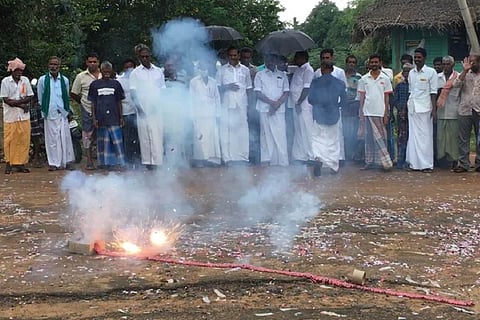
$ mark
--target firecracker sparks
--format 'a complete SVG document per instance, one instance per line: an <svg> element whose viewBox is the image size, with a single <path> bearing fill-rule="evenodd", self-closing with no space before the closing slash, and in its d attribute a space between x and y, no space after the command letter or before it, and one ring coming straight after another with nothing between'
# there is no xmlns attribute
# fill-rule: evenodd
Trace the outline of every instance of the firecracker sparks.
<svg viewBox="0 0 480 320"><path fill-rule="evenodd" d="M123 252L129 255L151 254L166 253L174 249L176 243L183 231L183 225L179 224L161 222L154 220L150 220L145 223L122 228L117 228L112 231L113 239L107 246L113 250Z"/></svg>

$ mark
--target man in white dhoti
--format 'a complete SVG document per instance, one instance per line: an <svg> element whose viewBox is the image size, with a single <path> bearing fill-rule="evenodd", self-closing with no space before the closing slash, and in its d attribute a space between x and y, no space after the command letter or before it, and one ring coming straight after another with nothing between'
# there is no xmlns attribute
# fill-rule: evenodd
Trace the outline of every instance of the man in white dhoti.
<svg viewBox="0 0 480 320"><path fill-rule="evenodd" d="M234 47L230 47L227 52L229 62L221 67L217 73L217 82L222 98L222 105L220 117L220 130L222 158L226 165L248 163L249 159L249 135L247 119L247 108L249 99L252 89L252 83L249 69L239 63L239 53L238 49Z"/></svg>
<svg viewBox="0 0 480 320"><path fill-rule="evenodd" d="M340 151L339 160L343 162L345 159L345 152L343 130L342 111L340 108L340 121L338 127L339 133L340 147ZM334 50L331 48L325 48L320 53L320 62L330 62L335 63L334 58ZM334 77L344 82L346 87L348 86L346 77L345 72L342 68L333 65L333 70L331 74ZM323 75L320 68L315 71L314 77L320 77Z"/></svg>
<svg viewBox="0 0 480 320"><path fill-rule="evenodd" d="M164 161L167 166L178 168L188 166L187 160L191 157L191 139L187 140L189 125L186 114L190 114L188 101L184 98L189 95L187 86L189 81L186 72L180 68L180 61L178 56L172 54L165 59L164 68L164 72L166 87L162 96L162 103L164 126L164 142L165 156Z"/></svg>
<svg viewBox="0 0 480 320"><path fill-rule="evenodd" d="M138 53L141 64L133 70L130 76L130 91L133 102L137 110L138 133L139 137L142 164L146 165L148 170L153 170L163 164L163 119L161 107L161 91L166 88L164 75L162 70L158 67L151 63L151 50L147 47L142 47Z"/></svg>
<svg viewBox="0 0 480 320"><path fill-rule="evenodd" d="M48 64L49 72L39 78L37 90L39 101L44 119L45 145L49 167L48 171L54 171L65 168L69 170L73 170L72 162L75 160L68 118L69 112L69 82L68 78L59 73L61 62L60 58L54 56L49 58Z"/></svg>
<svg viewBox="0 0 480 320"><path fill-rule="evenodd" d="M285 114L285 103L288 96L289 88L288 79L285 72L278 71L276 68L278 58L272 54L265 57L265 69L256 73L254 84L254 89L257 95L257 102L256 107L260 114L260 142L261 164L288 166L288 159L286 129Z"/></svg>
<svg viewBox="0 0 480 320"><path fill-rule="evenodd" d="M216 80L208 75L209 66L207 62L202 60L198 66L198 71L199 75L193 78L190 82L190 97L192 114L193 128L193 165L198 167L205 166L217 166L221 164L220 141L219 132L217 124L217 118L219 117L221 106L219 93Z"/></svg>
<svg viewBox="0 0 480 320"><path fill-rule="evenodd" d="M323 165L331 169L331 173L337 173L339 168L340 146L340 140L338 127L340 120L340 107L347 105L347 99L345 83L332 75L333 69L333 62L329 61L324 61L321 65L322 77L316 78L312 81L308 97L308 101L313 107L313 112L314 126L312 138L312 148L316 162L314 168L314 176L321 176L321 169Z"/></svg>
<svg viewBox="0 0 480 320"><path fill-rule="evenodd" d="M309 62L309 56L307 51L295 52L294 62L298 67L291 78L288 108L295 108L293 113L294 135L291 156L293 163L304 163L314 160L312 149L312 143L311 139L313 127L312 107L309 103L307 99L311 82L314 76L314 71Z"/></svg>
<svg viewBox="0 0 480 320"><path fill-rule="evenodd" d="M414 52L414 60L416 67L409 72L408 78L410 95L407 103L409 124L409 137L407 145L406 160L409 164L409 168L413 170L419 170L423 172L432 172L434 164L433 135L433 121L436 115L436 105L438 82L437 72L432 68L425 65L425 60L428 52L423 48L417 48Z"/></svg>

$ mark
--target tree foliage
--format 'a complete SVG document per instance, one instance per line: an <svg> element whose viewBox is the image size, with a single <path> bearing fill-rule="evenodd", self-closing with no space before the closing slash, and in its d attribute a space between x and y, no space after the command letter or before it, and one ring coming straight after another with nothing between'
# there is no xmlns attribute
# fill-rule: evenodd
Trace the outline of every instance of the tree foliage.
<svg viewBox="0 0 480 320"><path fill-rule="evenodd" d="M47 60L50 55L60 56L67 75L79 68L84 68L84 59L86 54L93 51L98 53L101 59L110 59L117 67L123 59L133 56L133 47L139 43L151 44L150 31L160 26L167 21L179 17L190 17L209 25L213 24L230 26L236 29L245 37L238 45L252 46L267 33L284 27L278 17L278 13L283 9L277 0L108 0L101 1L89 0L0 0L0 60L2 64L16 57L20 58L27 64L28 72L37 77L46 71ZM0 68L0 76L6 76L6 68Z"/></svg>
<svg viewBox="0 0 480 320"><path fill-rule="evenodd" d="M386 62L391 61L390 38L376 38L368 37L359 43L352 43L352 37L357 17L370 5L376 0L357 0L351 1L348 7L341 11L337 8L335 4L328 0L322 0L313 10L305 22L301 26L301 30L310 35L319 47L312 52L313 60L313 65L318 64L318 57L319 49L326 48L334 48L336 59L338 65L343 66L346 56L353 53L358 59L359 67L363 67L363 62L373 53L380 53Z"/></svg>
<svg viewBox="0 0 480 320"><path fill-rule="evenodd" d="M317 5L311 12L301 27L304 32L311 36L311 37L315 42L318 47L322 47L329 31L333 26L334 22L341 13L338 8L334 3L329 0L321 0Z"/></svg>

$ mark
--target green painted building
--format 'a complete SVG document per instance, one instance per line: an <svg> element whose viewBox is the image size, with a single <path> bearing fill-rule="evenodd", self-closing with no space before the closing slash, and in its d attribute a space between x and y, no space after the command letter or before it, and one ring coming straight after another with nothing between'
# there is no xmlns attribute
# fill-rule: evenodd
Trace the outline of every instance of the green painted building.
<svg viewBox="0 0 480 320"><path fill-rule="evenodd" d="M414 49L422 45L427 51L427 64L432 65L433 58L448 55L454 56L456 61L462 61L469 53L469 46L463 20L456 0L376 0L356 21L356 36L361 37L366 35L383 36L390 36L392 45L392 68L396 71L400 70L400 56L405 53L413 54ZM474 22L478 23L476 16L480 16L480 0L467 0ZM461 64L457 63L456 68L461 70Z"/></svg>

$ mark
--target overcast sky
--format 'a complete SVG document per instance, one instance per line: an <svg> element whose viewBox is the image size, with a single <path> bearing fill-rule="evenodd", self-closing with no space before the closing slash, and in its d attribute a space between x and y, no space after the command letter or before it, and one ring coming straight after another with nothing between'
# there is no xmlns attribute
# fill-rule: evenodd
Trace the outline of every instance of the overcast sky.
<svg viewBox="0 0 480 320"><path fill-rule="evenodd" d="M300 23L304 22L306 18L310 13L313 8L321 1L318 0L279 0L281 4L286 10L280 14L280 21L292 22L294 17L296 17L298 22ZM331 0L336 4L339 9L343 9L347 6L348 0Z"/></svg>

